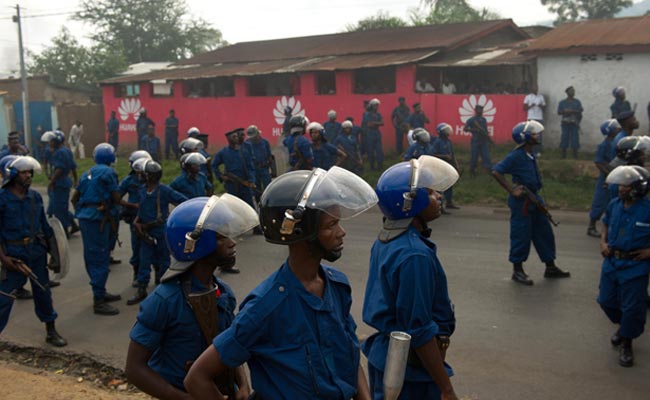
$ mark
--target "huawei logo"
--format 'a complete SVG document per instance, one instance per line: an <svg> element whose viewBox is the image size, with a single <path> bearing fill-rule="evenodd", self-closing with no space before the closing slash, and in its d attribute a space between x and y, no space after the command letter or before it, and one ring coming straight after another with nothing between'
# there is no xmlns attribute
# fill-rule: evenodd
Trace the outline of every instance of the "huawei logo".
<svg viewBox="0 0 650 400"><path fill-rule="evenodd" d="M305 115L305 110L301 108L301 102L293 97L288 98L284 95L281 99L277 100L275 109L273 110L273 114L277 124L282 125L285 119L284 111L287 106L292 108L292 116L300 115L304 117Z"/></svg>
<svg viewBox="0 0 650 400"><path fill-rule="evenodd" d="M129 99L123 99L120 104L118 111L122 120L125 121L129 118L130 115L133 115L134 120L136 120L138 115L143 108L139 99L135 98Z"/></svg>
<svg viewBox="0 0 650 400"><path fill-rule="evenodd" d="M491 123L494 119L497 110L492 101L487 99L486 95L481 95L478 98L474 95L472 95L467 98L463 100L462 105L458 110L460 115L460 119L464 124L470 117L474 116L475 111L474 111L476 104L484 107L483 113L483 117L486 119L487 123Z"/></svg>

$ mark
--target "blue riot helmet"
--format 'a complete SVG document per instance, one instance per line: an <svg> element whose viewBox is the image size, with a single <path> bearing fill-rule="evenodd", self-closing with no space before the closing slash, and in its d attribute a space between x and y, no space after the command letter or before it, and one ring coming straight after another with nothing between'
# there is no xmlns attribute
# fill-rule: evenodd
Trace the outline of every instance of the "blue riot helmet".
<svg viewBox="0 0 650 400"><path fill-rule="evenodd" d="M260 200L260 224L266 240L271 243L286 245L302 241L317 241L321 213L326 213L338 219L348 219L365 211L377 203L377 196L369 185L361 178L355 174L336 166L327 171L317 168L311 171L300 170L286 173L273 180L263 193Z"/></svg>
<svg viewBox="0 0 650 400"><path fill-rule="evenodd" d="M444 123L444 122L437 125L436 130L439 136L448 136L453 132L453 128L448 123Z"/></svg>
<svg viewBox="0 0 650 400"><path fill-rule="evenodd" d="M198 153L188 153L181 156L180 161L180 165L182 169L186 169L189 165L196 165L200 166L207 163L207 159L202 154Z"/></svg>
<svg viewBox="0 0 650 400"><path fill-rule="evenodd" d="M152 159L151 155L146 151L144 150L138 150L133 152L132 152L128 159L131 167L133 170L133 165L135 161L142 158L147 159Z"/></svg>
<svg viewBox="0 0 650 400"><path fill-rule="evenodd" d="M153 160L147 160L144 164L144 176L147 181L151 181L156 183L159 182L162 176L162 166L157 162Z"/></svg>
<svg viewBox="0 0 650 400"><path fill-rule="evenodd" d="M606 184L615 184L625 186L631 186L632 190L630 194L633 198L642 198L646 196L650 190L650 186L648 182L650 179L650 173L643 167L635 165L625 165L617 167L609 173L606 179Z"/></svg>
<svg viewBox="0 0 650 400"><path fill-rule="evenodd" d="M100 143L94 148L93 153L93 158L96 164L101 164L110 165L114 163L116 159L115 154L115 148L111 145L107 143Z"/></svg>
<svg viewBox="0 0 650 400"><path fill-rule="evenodd" d="M602 134L606 136L618 133L622 128L620 124L615 118L607 120L601 124L600 129Z"/></svg>
<svg viewBox="0 0 650 400"><path fill-rule="evenodd" d="M53 141L58 145L63 144L65 140L65 135L62 131L58 130L54 131L48 131L44 133L43 134L40 139L42 143L49 143Z"/></svg>
<svg viewBox="0 0 650 400"><path fill-rule="evenodd" d="M424 143L429 143L431 141L431 137L428 131L427 131L423 128L417 128L413 130L413 137L417 142Z"/></svg>
<svg viewBox="0 0 650 400"><path fill-rule="evenodd" d="M301 135L305 133L305 129L308 123L307 119L301 115L294 115L289 121L290 134L295 136Z"/></svg>
<svg viewBox="0 0 650 400"><path fill-rule="evenodd" d="M529 121L520 122L513 128L512 133L513 140L518 144L524 144L530 139L532 134L536 133L538 134L544 131L544 126L540 123L536 121L532 120L527 120Z"/></svg>
<svg viewBox="0 0 650 400"><path fill-rule="evenodd" d="M6 163L5 168L5 172L3 178L2 187L5 187L17 177L20 172L28 171L32 171L32 177L34 172L41 172L42 169L40 164L37 160L30 156L17 156L16 158ZM3 157L3 161L6 157Z"/></svg>
<svg viewBox="0 0 650 400"><path fill-rule="evenodd" d="M396 164L385 171L378 180L376 190L379 200L379 206L383 214L389 219L394 220L409 219L415 217L429 205L429 190L443 192L453 185L459 178L457 171L448 163L436 157L425 155L418 158Z"/></svg>
<svg viewBox="0 0 650 400"><path fill-rule="evenodd" d="M4 178L8 173L7 166L17 158L20 156L16 155L8 155L3 157L0 160L0 177Z"/></svg>
<svg viewBox="0 0 650 400"><path fill-rule="evenodd" d="M179 150L181 154L185 154L195 152L204 149L205 145L201 140L194 138L189 138L182 141L179 145Z"/></svg>
<svg viewBox="0 0 650 400"><path fill-rule="evenodd" d="M171 266L162 278L162 281L166 281L184 272L195 262L215 252L218 246L218 234L230 238L235 238L252 229L259 224L258 216L254 209L242 200L230 194L224 194L220 196L199 197L183 202L171 212L166 224L166 238L168 247L173 258ZM219 266L226 266L234 264L234 257L230 257L220 261Z"/></svg>

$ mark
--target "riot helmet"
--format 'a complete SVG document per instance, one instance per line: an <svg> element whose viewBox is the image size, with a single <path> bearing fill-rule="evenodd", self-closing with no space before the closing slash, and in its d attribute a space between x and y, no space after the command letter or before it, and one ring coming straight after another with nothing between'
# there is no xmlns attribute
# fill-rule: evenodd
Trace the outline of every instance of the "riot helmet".
<svg viewBox="0 0 650 400"><path fill-rule="evenodd" d="M100 143L94 148L93 153L93 158L96 164L110 165L114 163L116 159L115 154L115 148L111 144L105 143Z"/></svg>
<svg viewBox="0 0 650 400"><path fill-rule="evenodd" d="M147 182L151 182L158 183L162 176L162 166L157 162L153 160L147 160L144 165L144 176Z"/></svg>
<svg viewBox="0 0 650 400"><path fill-rule="evenodd" d="M518 144L523 144L527 142L531 139L532 134L538 134L544 131L544 126L540 123L534 120L530 120L521 122L514 126L512 133L512 137L514 141Z"/></svg>
<svg viewBox="0 0 650 400"><path fill-rule="evenodd" d="M635 165L629 165L627 166L618 166L607 175L606 182L608 184L615 184L623 186L629 186L633 189L629 195L633 198L641 198L645 197L650 189L648 182L650 179L650 173L643 167Z"/></svg>

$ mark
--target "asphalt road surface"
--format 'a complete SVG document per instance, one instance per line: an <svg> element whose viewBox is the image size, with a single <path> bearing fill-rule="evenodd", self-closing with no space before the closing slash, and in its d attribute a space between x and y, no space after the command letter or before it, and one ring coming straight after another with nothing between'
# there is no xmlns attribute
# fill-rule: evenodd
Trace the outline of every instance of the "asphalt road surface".
<svg viewBox="0 0 650 400"><path fill-rule="evenodd" d="M524 267L536 284L532 287L521 286L510 280L511 268L507 261L509 244L508 215L504 210L465 207L434 222L432 239L438 245L438 254L447 273L451 297L455 305L457 325L447 357L456 374L452 380L458 394L473 399L649 399L650 393L650 335L644 334L634 342L636 365L628 370L617 365L618 352L610 347L609 338L616 328L606 319L596 302L601 257L598 252L598 240L586 236L587 213L557 212L554 218L562 223L555 229L558 252L557 265L572 272L572 278L564 280L546 280L542 277L544 267L534 251ZM123 300L118 304L121 314L114 317L95 316L92 311L92 296L83 262L81 237L77 233L70 241L72 256L71 273L54 292L55 307L58 313L57 328L70 343L66 350L89 353L116 366L124 367L129 333L139 307L125 305L125 300L135 292L130 286L132 274L128 261L130 255L128 226L121 224L120 235L124 245L114 253L123 263L112 267L107 287L110 292L122 294ZM381 215L374 209L344 224L347 231L343 256L335 265L347 274L353 287L353 314L359 326L358 333L362 339L373 331L360 320L371 245L379 228ZM239 301L258 283L281 265L287 254L286 248L266 243L261 236L244 236L238 244L238 263L242 274L221 276L233 287ZM32 301L19 301L14 307L10 321L1 338L22 344L45 346L43 325L34 317Z"/></svg>

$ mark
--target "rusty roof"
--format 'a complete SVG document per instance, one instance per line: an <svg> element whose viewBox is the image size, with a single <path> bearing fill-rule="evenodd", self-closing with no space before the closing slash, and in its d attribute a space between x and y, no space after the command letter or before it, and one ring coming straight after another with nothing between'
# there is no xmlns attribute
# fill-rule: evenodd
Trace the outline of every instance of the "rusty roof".
<svg viewBox="0 0 650 400"><path fill-rule="evenodd" d="M524 53L556 53L609 52L623 53L628 52L645 52L650 51L650 15L641 17L619 18L599 20L589 20L563 24L538 38Z"/></svg>
<svg viewBox="0 0 650 400"><path fill-rule="evenodd" d="M512 65L520 65L530 63L535 59L535 56L530 54L522 54L522 50L528 48L536 39L530 39L498 47L488 48L471 49L437 60L429 61L417 64L420 67L466 67L489 66Z"/></svg>
<svg viewBox="0 0 650 400"><path fill-rule="evenodd" d="M520 35L523 40L530 36L514 24L511 19L478 22L441 24L436 25L331 34L314 36L238 43L201 54L187 60L180 61L175 65L196 65L293 59L298 55L305 58L371 53L424 49L449 49L457 47L502 29L511 29Z"/></svg>

